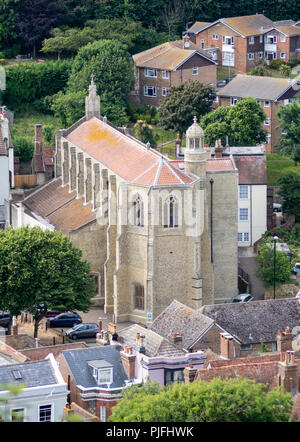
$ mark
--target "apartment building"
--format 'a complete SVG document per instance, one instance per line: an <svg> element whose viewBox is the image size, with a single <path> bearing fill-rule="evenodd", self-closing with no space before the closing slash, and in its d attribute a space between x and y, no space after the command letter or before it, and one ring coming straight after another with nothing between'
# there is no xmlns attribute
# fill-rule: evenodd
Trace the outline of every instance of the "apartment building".
<svg viewBox="0 0 300 442"><path fill-rule="evenodd" d="M259 64L265 59L269 62L275 59L282 59L284 62L292 59L300 59L300 21L286 20L274 22L262 14L218 19L214 23L197 22L186 32L194 43L204 51L212 55L213 59L221 66L237 69L243 72L248 72L254 67Z"/></svg>

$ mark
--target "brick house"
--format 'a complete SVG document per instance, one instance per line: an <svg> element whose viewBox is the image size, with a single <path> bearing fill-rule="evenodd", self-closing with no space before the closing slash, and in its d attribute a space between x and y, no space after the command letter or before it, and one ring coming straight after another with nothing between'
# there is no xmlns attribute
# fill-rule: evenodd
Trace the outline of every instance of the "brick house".
<svg viewBox="0 0 300 442"><path fill-rule="evenodd" d="M189 37L185 36L183 40L168 42L150 49L134 55L133 59L135 67L135 75L136 81L135 90L129 96L130 100L136 104L146 104L152 106L159 106L171 87L178 86L184 82L197 80L212 86L216 86L216 63L212 58L210 54L202 50L190 41Z"/></svg>
<svg viewBox="0 0 300 442"><path fill-rule="evenodd" d="M288 105L293 101L300 98L300 81L296 79L292 80L283 78L266 77L246 75L239 74L223 88L217 92L218 102L218 106L233 106L241 98L251 97L255 98L262 108L266 115L266 119L263 123L263 129L267 130L266 152L271 153L275 151L276 146L279 142L281 131L278 127L279 123L279 119L277 114L280 105Z"/></svg>
<svg viewBox="0 0 300 442"><path fill-rule="evenodd" d="M261 352L262 341L270 351L276 351L278 343L277 336L278 330L284 329L288 326L292 333L284 339L294 341L297 336L296 329L300 322L299 301L294 298L261 301L254 301L246 303L233 303L217 304L204 306L197 310L192 309L175 300L154 320L151 329L172 342L173 333L179 334L182 338L180 347L189 351L210 349L215 353L229 359L250 356Z"/></svg>
<svg viewBox="0 0 300 442"><path fill-rule="evenodd" d="M292 20L286 20L277 22L273 22L262 14L255 14L246 16L223 18L219 19L212 23L196 22L187 32L193 42L203 50L211 53L220 66L225 66L234 68L243 72L248 72L255 66L261 63L265 57L267 61L281 58L284 62L293 59L300 59L300 30L299 23Z"/></svg>
<svg viewBox="0 0 300 442"><path fill-rule="evenodd" d="M127 387L131 377L127 373L121 361L120 351L113 345L109 345L104 347L93 347L85 349L66 350L61 352L56 359L59 364L60 371L67 385L70 392L70 401L75 403L85 410L99 417L101 422L105 422L111 413L111 408L116 405L118 401L122 396L122 390Z"/></svg>

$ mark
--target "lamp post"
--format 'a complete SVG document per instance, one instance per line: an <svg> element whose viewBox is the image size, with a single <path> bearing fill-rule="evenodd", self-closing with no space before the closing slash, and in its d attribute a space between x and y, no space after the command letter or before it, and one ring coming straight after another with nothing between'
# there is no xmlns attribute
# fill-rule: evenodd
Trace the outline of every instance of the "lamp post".
<svg viewBox="0 0 300 442"><path fill-rule="evenodd" d="M275 295L276 281L275 279L276 275L276 241L278 240L278 236L274 236L274 267L273 271L274 269L273 280L273 299L275 299Z"/></svg>

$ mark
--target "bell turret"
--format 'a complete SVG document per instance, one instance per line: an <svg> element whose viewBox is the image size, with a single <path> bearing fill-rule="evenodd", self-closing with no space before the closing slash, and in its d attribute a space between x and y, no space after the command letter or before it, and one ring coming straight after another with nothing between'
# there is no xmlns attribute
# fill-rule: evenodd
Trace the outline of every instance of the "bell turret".
<svg viewBox="0 0 300 442"><path fill-rule="evenodd" d="M206 174L206 161L210 156L210 151L204 148L204 131L197 122L197 118L195 115L193 119L193 124L187 129L186 134L186 146L184 156L185 172L188 174L194 174L200 177L204 178Z"/></svg>

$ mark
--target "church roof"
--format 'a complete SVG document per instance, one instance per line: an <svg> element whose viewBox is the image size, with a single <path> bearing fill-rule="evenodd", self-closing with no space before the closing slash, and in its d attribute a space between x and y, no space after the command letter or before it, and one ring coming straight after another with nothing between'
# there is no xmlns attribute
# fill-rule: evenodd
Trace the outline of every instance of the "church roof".
<svg viewBox="0 0 300 442"><path fill-rule="evenodd" d="M181 185L190 184L196 180L183 172L177 170L168 160L157 152L151 149L147 149L145 145L137 140L124 134L109 124L95 117L93 117L76 128L72 132L66 136L66 140L100 163L121 178L128 182L150 186L171 185Z"/></svg>
<svg viewBox="0 0 300 442"><path fill-rule="evenodd" d="M71 230L75 230L96 219L96 215L94 211L91 203L85 204L84 198L76 198L77 194L76 191L71 191L68 185L62 187L62 180L59 178L53 180L29 196L22 202L25 207L25 213L39 220L39 216L47 220L57 230L61 230L63 234L68 234Z"/></svg>

